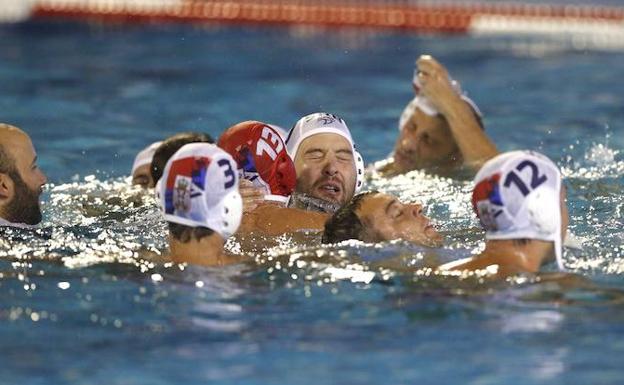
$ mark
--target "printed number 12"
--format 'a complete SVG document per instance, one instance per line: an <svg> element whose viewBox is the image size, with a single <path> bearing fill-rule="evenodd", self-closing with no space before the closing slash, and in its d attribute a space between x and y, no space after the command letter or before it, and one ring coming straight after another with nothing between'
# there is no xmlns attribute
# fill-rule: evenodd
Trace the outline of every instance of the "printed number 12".
<svg viewBox="0 0 624 385"><path fill-rule="evenodd" d="M532 172L531 181L530 185L531 189L535 189L542 184L547 181L547 176L544 174L540 176L539 171L536 165L532 161L526 160L516 166L516 170L520 172L526 167L530 167ZM529 189L520 177L512 170L505 179L504 186L508 187L512 184L516 185L516 186L525 197L530 193Z"/></svg>

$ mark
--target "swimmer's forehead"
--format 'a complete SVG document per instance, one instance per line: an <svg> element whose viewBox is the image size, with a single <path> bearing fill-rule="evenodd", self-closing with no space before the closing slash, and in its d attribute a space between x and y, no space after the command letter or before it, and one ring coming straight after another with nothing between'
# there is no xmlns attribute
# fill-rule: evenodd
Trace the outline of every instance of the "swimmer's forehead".
<svg viewBox="0 0 624 385"><path fill-rule="evenodd" d="M145 164L140 166L135 169L132 175L133 177L140 176L148 176L152 175L150 173L151 164Z"/></svg>
<svg viewBox="0 0 624 385"><path fill-rule="evenodd" d="M383 193L376 193L367 196L363 198L357 211L359 215L379 214L384 213L388 213L394 207L400 204L400 201L395 197L391 195Z"/></svg>
<svg viewBox="0 0 624 385"><path fill-rule="evenodd" d="M318 150L325 151L330 150L346 152L352 153L352 147L349 141L341 135L330 133L320 133L311 136L303 140L300 147L299 152L306 152Z"/></svg>

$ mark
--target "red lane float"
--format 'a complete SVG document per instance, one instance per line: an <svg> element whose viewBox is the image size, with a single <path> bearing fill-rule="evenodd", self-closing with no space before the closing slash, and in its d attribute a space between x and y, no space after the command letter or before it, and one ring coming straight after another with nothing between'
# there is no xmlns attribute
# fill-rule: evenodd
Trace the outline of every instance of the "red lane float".
<svg viewBox="0 0 624 385"><path fill-rule="evenodd" d="M336 27L362 27L409 30L425 32L502 34L507 33L579 35L605 35L611 41L624 41L624 7L553 5L510 3L473 3L463 4L451 1L392 1L290 0L242 0L234 1L212 0L30 0L34 2L33 16L40 18L65 18L120 22L207 22L310 25Z"/></svg>

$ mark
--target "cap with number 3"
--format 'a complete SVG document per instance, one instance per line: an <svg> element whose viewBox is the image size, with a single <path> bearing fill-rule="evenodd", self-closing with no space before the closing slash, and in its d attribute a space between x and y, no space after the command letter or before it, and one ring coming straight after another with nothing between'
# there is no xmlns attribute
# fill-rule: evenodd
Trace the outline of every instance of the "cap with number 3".
<svg viewBox="0 0 624 385"><path fill-rule="evenodd" d="M203 143L192 143L184 146L177 151L166 164L163 175L156 187L156 193L162 210L167 221L192 227L207 227L218 233L224 238L228 238L238 229L242 215L242 200L238 190L238 176L236 170L236 164L230 155L213 144Z"/></svg>
<svg viewBox="0 0 624 385"><path fill-rule="evenodd" d="M475 185L472 196L473 208L486 232L486 239L534 239L554 242L557 264L563 269L562 252L562 239L561 228L562 220L560 196L561 186L561 174L558 167L546 156L532 151L514 151L499 155L485 163L474 179Z"/></svg>
<svg viewBox="0 0 624 385"><path fill-rule="evenodd" d="M282 138L277 129L270 125L256 121L244 121L229 128L219 137L218 145L232 156L236 162L240 177L249 180L257 187L264 188L266 192L265 199L281 201L286 201L293 191L296 184L296 174L293 162L287 152Z"/></svg>

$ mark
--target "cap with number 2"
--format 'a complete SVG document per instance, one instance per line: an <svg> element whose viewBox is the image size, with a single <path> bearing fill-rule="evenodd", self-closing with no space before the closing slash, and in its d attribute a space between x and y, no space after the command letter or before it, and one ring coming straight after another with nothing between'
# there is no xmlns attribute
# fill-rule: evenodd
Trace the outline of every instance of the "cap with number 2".
<svg viewBox="0 0 624 385"><path fill-rule="evenodd" d="M485 163L474 179L475 185L472 196L473 208L486 232L486 239L534 239L554 242L556 258L559 266L563 269L561 226L562 222L561 205L561 174L558 167L548 158L540 153L529 151L514 151L499 155Z"/></svg>

